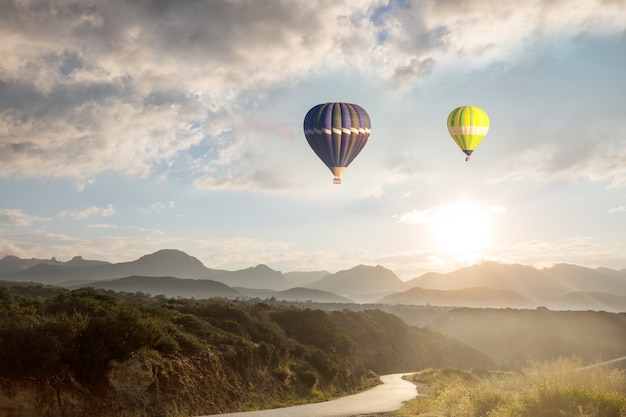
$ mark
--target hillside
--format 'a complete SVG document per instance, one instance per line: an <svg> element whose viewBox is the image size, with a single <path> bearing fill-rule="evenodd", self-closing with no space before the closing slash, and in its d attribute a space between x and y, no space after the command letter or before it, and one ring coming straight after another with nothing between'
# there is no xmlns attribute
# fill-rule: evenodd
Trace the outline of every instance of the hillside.
<svg viewBox="0 0 626 417"><path fill-rule="evenodd" d="M22 259L12 255L8 255L1 259L0 260L0 276L3 276L24 270L39 264L44 264L60 266L65 266L74 268L79 267L89 267L109 264L109 262L102 261L88 260L83 259L81 256L76 256L67 262L62 262L58 261L54 258L48 259L38 259L34 258L28 259Z"/></svg>
<svg viewBox="0 0 626 417"><path fill-rule="evenodd" d="M232 287L241 287L259 289L265 289L282 290L287 288L287 282L281 272L272 269L262 264L257 266L235 271L225 271L211 276L211 279L222 282Z"/></svg>
<svg viewBox="0 0 626 417"><path fill-rule="evenodd" d="M566 310L596 310L603 311L626 312L626 295L609 294L602 292L571 292L559 297L554 298L550 304L559 309Z"/></svg>
<svg viewBox="0 0 626 417"><path fill-rule="evenodd" d="M406 291L389 295L378 301L381 303L424 305L451 306L484 307L511 307L515 308L528 307L533 304L529 299L511 291L475 287L458 290L438 290L424 289L417 286Z"/></svg>
<svg viewBox="0 0 626 417"><path fill-rule="evenodd" d="M289 287L304 287L318 281L322 279L331 273L327 271L292 271L283 273L283 275L288 283Z"/></svg>
<svg viewBox="0 0 626 417"><path fill-rule="evenodd" d="M626 355L626 314L589 311L553 311L543 308L531 310L499 309L480 309L460 308L451 310L435 319L430 327L434 330L445 334L479 350L492 358L500 365L515 367L523 366L529 360L551 360L563 356L567 357L576 356L588 362L611 359Z"/></svg>
<svg viewBox="0 0 626 417"><path fill-rule="evenodd" d="M223 271L206 268L198 259L177 250L167 249L143 256L135 261L112 264L113 263L105 263L86 265L79 267L71 263L52 263L42 262L18 271L2 275L2 279L12 281L28 281L49 284L61 284L65 281L94 281L121 278L135 275L140 276L174 276L180 278L207 278Z"/></svg>
<svg viewBox="0 0 626 417"><path fill-rule="evenodd" d="M296 287L281 291L277 291L264 289L254 289L239 287L234 287L238 292L244 296L253 299L267 300L272 299L287 301L297 301L321 303L353 303L353 301L347 298L325 291L317 290L308 288Z"/></svg>
<svg viewBox="0 0 626 417"><path fill-rule="evenodd" d="M410 327L396 317L383 312L334 312L242 302L173 300L89 289L71 291L56 288L57 296L34 299L14 294L12 287L1 287L0 292L0 382L0 414L21 417L44 415L51 417L93 416L198 415L230 412L302 401L313 401L354 392L372 383L372 372L384 373L435 366L478 367L488 368L495 366L488 357L443 335ZM30 287L22 286L17 289L24 295Z"/></svg>
<svg viewBox="0 0 626 417"><path fill-rule="evenodd" d="M383 296L406 288L404 283L391 271L379 265L374 267L370 266L360 265L348 270L343 270L333 274L329 274L320 280L309 285L306 287L330 292L347 297L359 302L366 302L375 300Z"/></svg>
<svg viewBox="0 0 626 417"><path fill-rule="evenodd" d="M209 280L183 279L172 277L157 277L131 276L123 278L105 281L98 281L80 285L79 287L90 287L121 292L139 292L148 294L154 296L162 295L171 298L181 297L186 298L205 299L218 297L223 298L235 298L243 296L240 292L220 282Z"/></svg>
<svg viewBox="0 0 626 417"><path fill-rule="evenodd" d="M592 292L604 292L626 296L626 270L617 271L604 268L595 269L563 264L539 270L530 266L515 264L502 264L494 262L485 262L445 274L437 273L427 273L419 277L406 282L407 288L417 287L442 290L458 290L470 287L481 287L511 291L535 301L539 305L546 305L553 299L573 291Z"/></svg>

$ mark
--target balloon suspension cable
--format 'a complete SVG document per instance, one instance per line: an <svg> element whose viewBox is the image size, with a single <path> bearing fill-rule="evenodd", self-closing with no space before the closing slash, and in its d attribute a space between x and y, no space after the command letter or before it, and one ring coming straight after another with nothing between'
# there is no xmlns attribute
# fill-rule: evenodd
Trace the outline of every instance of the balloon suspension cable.
<svg viewBox="0 0 626 417"><path fill-rule="evenodd" d="M335 176L333 180L333 183L336 184L341 184L341 178L339 176Z"/></svg>

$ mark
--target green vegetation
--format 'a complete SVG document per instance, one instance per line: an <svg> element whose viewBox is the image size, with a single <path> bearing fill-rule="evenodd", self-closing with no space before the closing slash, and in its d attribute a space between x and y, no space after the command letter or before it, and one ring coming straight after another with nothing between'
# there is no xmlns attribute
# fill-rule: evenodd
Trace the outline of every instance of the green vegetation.
<svg viewBox="0 0 626 417"><path fill-rule="evenodd" d="M319 401L356 392L377 383L376 374L423 368L432 365L492 367L492 361L479 352L431 331L411 327L393 315L375 310L361 312L343 311L327 312L310 308L242 301L170 299L142 294L89 289L71 291L49 287L23 286L0 286L0 415L18 416L37 415L59 416L88 415L131 417L137 415L194 415L241 411Z"/></svg>
<svg viewBox="0 0 626 417"><path fill-rule="evenodd" d="M571 358L542 363L535 363L522 371L505 373L499 372L478 373L469 371L461 371L449 368L425 370L412 376L411 380L417 384L420 394L416 400L410 402L397 414L402 416L441 417L607 417L626 417L626 375L623 370L604 367L591 368L582 370L582 362L578 359Z"/></svg>
<svg viewBox="0 0 626 417"><path fill-rule="evenodd" d="M536 363L523 371L496 372L494 362L479 351L430 329L410 326L395 315L376 309L323 311L310 304L246 301L169 299L141 294L89 289L71 291L53 287L24 285L0 287L0 415L18 417L34 415L61 416L95 415L102 416L190 416L286 406L304 402L320 401L355 392L377 383L376 374L424 370L414 376L421 395L400 412L404 416L441 417L566 417L626 417L626 385L624 371L607 368L579 369L583 359ZM495 340L497 330L509 334L501 319L511 326L532 318L537 327L548 326L554 334L573 318L586 323L595 338L592 345L588 335L582 335L577 346L566 331L564 348L552 343L549 355L557 355L567 347L586 352L606 339L602 332L612 331L610 352L618 352L623 334L623 315L605 313L581 314L570 312L491 310L454 309L442 311L435 323L477 339ZM540 345L555 339L538 337L533 325L525 335ZM514 353L521 349L511 338L508 347ZM429 309L422 314L433 317Z"/></svg>
<svg viewBox="0 0 626 417"><path fill-rule="evenodd" d="M83 385L101 384L111 361L125 361L143 351L154 351L161 355L198 355L207 351L220 352L233 369L245 373L251 368L270 367L274 375L297 391L297 397L306 396L307 391L315 388L328 395L334 394L340 373L340 391L360 388L366 370L351 357L353 342L344 335L339 333L324 312L278 310L263 304L244 305L221 301L194 302L187 300L162 300L153 305L134 301L122 301L103 291L88 289L62 293L51 299L11 296L0 288L0 349L3 359L0 363L0 375L15 378L32 378L45 379L67 371ZM341 346L327 345L329 340L340 340ZM222 352L235 352L231 356Z"/></svg>

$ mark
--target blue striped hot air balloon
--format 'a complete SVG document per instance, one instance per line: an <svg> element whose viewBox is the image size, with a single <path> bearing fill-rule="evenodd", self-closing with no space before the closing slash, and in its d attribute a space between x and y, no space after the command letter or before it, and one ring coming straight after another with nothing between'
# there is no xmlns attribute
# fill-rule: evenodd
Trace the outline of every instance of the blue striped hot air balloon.
<svg viewBox="0 0 626 417"><path fill-rule="evenodd" d="M334 176L333 184L341 184L340 176L361 151L367 142L370 135L371 125L369 116L363 108L354 104L339 102L331 102L317 105L310 109L304 118L304 133L309 145L326 166L330 169Z"/></svg>

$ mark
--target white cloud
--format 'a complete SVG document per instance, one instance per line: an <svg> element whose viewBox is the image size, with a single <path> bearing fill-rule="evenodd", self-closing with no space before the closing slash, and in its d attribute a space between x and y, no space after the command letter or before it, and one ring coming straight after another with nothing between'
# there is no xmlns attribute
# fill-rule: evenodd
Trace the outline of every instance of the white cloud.
<svg viewBox="0 0 626 417"><path fill-rule="evenodd" d="M119 226L107 223L100 223L96 224L89 224L88 226L89 228L100 229L117 229L118 227Z"/></svg>
<svg viewBox="0 0 626 417"><path fill-rule="evenodd" d="M432 218L434 211L436 211L436 208L429 208L431 209L418 210L414 210L410 212L405 213L401 215L397 216L400 223L415 224L425 224L429 222Z"/></svg>
<svg viewBox="0 0 626 417"><path fill-rule="evenodd" d="M21 226L29 226L33 223L38 222L47 221L51 220L48 218L44 218L37 216L33 216L26 213L20 209L0 209L0 224L14 225Z"/></svg>
<svg viewBox="0 0 626 417"><path fill-rule="evenodd" d="M171 201L165 202L159 202L155 203L150 206L150 210L157 213L162 213L168 210L173 208L175 204L174 201L169 200Z"/></svg>
<svg viewBox="0 0 626 417"><path fill-rule="evenodd" d="M64 210L57 215L60 217L68 217L77 220L82 220L87 218L96 216L101 217L107 217L112 216L116 211L110 203L106 208L101 208L94 206L89 207L83 210Z"/></svg>
<svg viewBox="0 0 626 417"><path fill-rule="evenodd" d="M488 215L497 215L506 211L506 208L496 205L479 205L470 203L460 202L460 203L440 205L421 210L417 209L397 216L399 223L416 224L425 224L440 220L448 221L452 219L457 219L462 220L479 217L484 217Z"/></svg>

